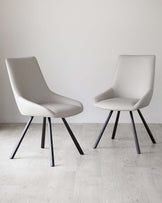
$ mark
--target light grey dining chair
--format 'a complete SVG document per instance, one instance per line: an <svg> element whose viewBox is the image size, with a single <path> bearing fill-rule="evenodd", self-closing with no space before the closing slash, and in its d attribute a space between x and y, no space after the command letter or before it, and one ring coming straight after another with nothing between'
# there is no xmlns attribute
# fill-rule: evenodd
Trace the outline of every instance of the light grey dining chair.
<svg viewBox="0 0 162 203"><path fill-rule="evenodd" d="M106 127L112 115L113 111L117 111L117 115L112 135L112 139L114 140L120 115L120 111L129 111L133 129L137 153L139 154L141 153L139 144L133 115L133 111L137 111L151 139L154 145L156 142L142 114L140 109L148 106L151 100L153 92L154 81L155 67L155 55L120 55L118 62L118 67L112 84L108 90L101 94L96 97L95 100L94 105L99 108L110 110L110 112L106 121L94 145L94 148L97 148L98 145Z"/></svg>
<svg viewBox="0 0 162 203"><path fill-rule="evenodd" d="M48 87L41 72L39 65L35 57L28 57L24 58L10 58L6 59L6 64L12 88L18 108L21 114L25 116L30 116L30 118L10 158L13 159L27 131L34 117L35 116L39 116L43 117L42 137L41 142L41 148L44 148L45 144L46 119L48 117L49 136L50 150L50 160L52 168L55 164L54 159L53 140L52 135L51 116L53 118L61 118L80 154L82 155L84 154L79 144L65 118L68 117L73 116L82 112L83 110L83 105L78 101L62 96L51 91Z"/></svg>

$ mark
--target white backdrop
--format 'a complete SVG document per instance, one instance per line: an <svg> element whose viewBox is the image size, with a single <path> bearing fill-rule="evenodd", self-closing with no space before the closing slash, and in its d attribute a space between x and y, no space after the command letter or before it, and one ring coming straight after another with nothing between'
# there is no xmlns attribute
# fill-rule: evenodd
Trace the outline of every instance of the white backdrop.
<svg viewBox="0 0 162 203"><path fill-rule="evenodd" d="M20 115L15 104L4 62L5 57L11 57L36 56L40 62L41 69L50 88L58 93L80 100L84 106L84 113L69 119L72 122L104 122L108 112L93 107L93 100L94 96L108 88L111 82L115 69L117 58L119 54L156 54L157 58L156 67L155 89L152 101L150 107L143 110L145 116L148 122L157 123L162 123L162 39L162 0L56 0L0 0L0 122L23 122L28 119ZM125 112L121 118L120 122L129 122L129 116ZM36 119L35 122L40 122L40 119ZM141 121L137 117L137 122ZM55 122L60 121L56 118Z"/></svg>

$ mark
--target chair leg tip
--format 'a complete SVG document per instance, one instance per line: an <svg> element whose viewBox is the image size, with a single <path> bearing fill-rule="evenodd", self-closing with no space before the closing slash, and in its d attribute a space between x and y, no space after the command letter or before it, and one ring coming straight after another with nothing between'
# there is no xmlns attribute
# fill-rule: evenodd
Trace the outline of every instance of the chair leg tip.
<svg viewBox="0 0 162 203"><path fill-rule="evenodd" d="M49 166L54 167L55 167L55 164L52 164Z"/></svg>
<svg viewBox="0 0 162 203"><path fill-rule="evenodd" d="M12 155L8 158L13 159L14 159L14 155Z"/></svg>

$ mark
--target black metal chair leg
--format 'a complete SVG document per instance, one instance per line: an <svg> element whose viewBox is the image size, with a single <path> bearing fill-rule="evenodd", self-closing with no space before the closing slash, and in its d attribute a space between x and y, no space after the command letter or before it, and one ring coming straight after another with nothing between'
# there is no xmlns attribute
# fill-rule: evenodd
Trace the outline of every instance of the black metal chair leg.
<svg viewBox="0 0 162 203"><path fill-rule="evenodd" d="M83 155L84 155L84 153L79 144L72 131L70 127L65 119L66 118L62 118L62 120L71 137L80 154Z"/></svg>
<svg viewBox="0 0 162 203"><path fill-rule="evenodd" d="M133 130L134 134L135 143L136 145L136 149L138 154L141 154L139 144L136 130L134 120L132 111L130 111L130 115L132 123Z"/></svg>
<svg viewBox="0 0 162 203"><path fill-rule="evenodd" d="M149 135L150 139L151 139L153 144L156 144L156 142L147 124L140 110L138 108L137 112L138 112L141 119Z"/></svg>
<svg viewBox="0 0 162 203"><path fill-rule="evenodd" d="M102 136L109 121L113 112L112 110L111 110L105 123L96 141L93 148L95 148L93 149L97 148L98 145Z"/></svg>
<svg viewBox="0 0 162 203"><path fill-rule="evenodd" d="M112 135L112 139L116 138L115 137L116 132L118 124L120 114L120 110L119 112L118 110L115 123Z"/></svg>
<svg viewBox="0 0 162 203"><path fill-rule="evenodd" d="M49 140L50 154L50 159L51 167L54 167L55 166L54 159L54 154L53 145L52 132L51 119L52 118L48 117L48 121L49 135Z"/></svg>
<svg viewBox="0 0 162 203"><path fill-rule="evenodd" d="M45 140L46 126L46 117L44 117L43 120L42 133L41 146L41 148L44 148L45 146Z"/></svg>
<svg viewBox="0 0 162 203"><path fill-rule="evenodd" d="M13 159L22 141L31 123L34 117L32 116L31 116L25 127L21 136L13 152L10 157L10 159Z"/></svg>

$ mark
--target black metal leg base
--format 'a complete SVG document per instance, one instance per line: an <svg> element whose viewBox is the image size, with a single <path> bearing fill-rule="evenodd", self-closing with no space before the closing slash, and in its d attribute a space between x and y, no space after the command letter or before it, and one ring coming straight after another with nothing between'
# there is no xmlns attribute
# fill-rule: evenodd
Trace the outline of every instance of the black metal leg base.
<svg viewBox="0 0 162 203"><path fill-rule="evenodd" d="M153 144L156 144L156 142L147 124L140 110L138 109L137 111L146 129L146 131L147 131L150 138Z"/></svg>
<svg viewBox="0 0 162 203"><path fill-rule="evenodd" d="M46 117L43 118L42 132L41 146L41 148L44 148L45 146L45 140L46 126Z"/></svg>
<svg viewBox="0 0 162 203"><path fill-rule="evenodd" d="M54 162L54 156L53 147L52 134L51 119L52 118L48 118L49 134L50 151L50 156L51 166L53 167L55 165ZM23 132L14 150L10 157L10 159L13 159L23 139L32 121L34 117L32 116L31 116L23 131ZM42 139L41 143L41 147L44 148L45 134L45 128L46 122L46 118L44 118L43 123Z"/></svg>
<svg viewBox="0 0 162 203"><path fill-rule="evenodd" d="M71 137L76 147L81 155L84 155L84 153L78 142L73 133L70 127L65 119L66 118L62 118L62 120Z"/></svg>
<svg viewBox="0 0 162 203"><path fill-rule="evenodd" d="M52 118L48 117L48 121L49 135L49 139L50 153L50 159L51 167L54 167L55 166L54 159L54 153L53 146L52 131L51 119Z"/></svg>
<svg viewBox="0 0 162 203"><path fill-rule="evenodd" d="M130 116L132 124L133 129L134 137L136 148L138 154L141 154L140 148L137 135L134 119L132 110L131 112L130 110ZM98 145L104 132L109 121L113 112L113 110L111 110L105 123L95 143L93 149L97 148ZM140 110L138 109L137 111L144 125L153 144L156 144L156 142L146 122ZM115 122L113 131L112 135L112 139L116 138L115 137L118 124L120 114L120 110L119 112L118 110Z"/></svg>
<svg viewBox="0 0 162 203"><path fill-rule="evenodd" d="M116 138L115 137L116 132L118 124L120 114L120 110L119 112L118 110L115 123L112 135L112 139Z"/></svg>
<svg viewBox="0 0 162 203"><path fill-rule="evenodd" d="M113 112L112 110L111 110L105 123L96 141L93 148L95 148L93 149L97 148L98 145L103 134L110 119Z"/></svg>
<svg viewBox="0 0 162 203"><path fill-rule="evenodd" d="M22 141L31 123L34 117L32 116L31 116L25 127L21 136L13 152L10 157L10 159L13 159Z"/></svg>
<svg viewBox="0 0 162 203"><path fill-rule="evenodd" d="M130 111L130 115L132 123L133 130L134 134L134 138L136 146L137 153L140 154L141 154L139 144L137 135L136 130L136 129L135 125L132 111Z"/></svg>

